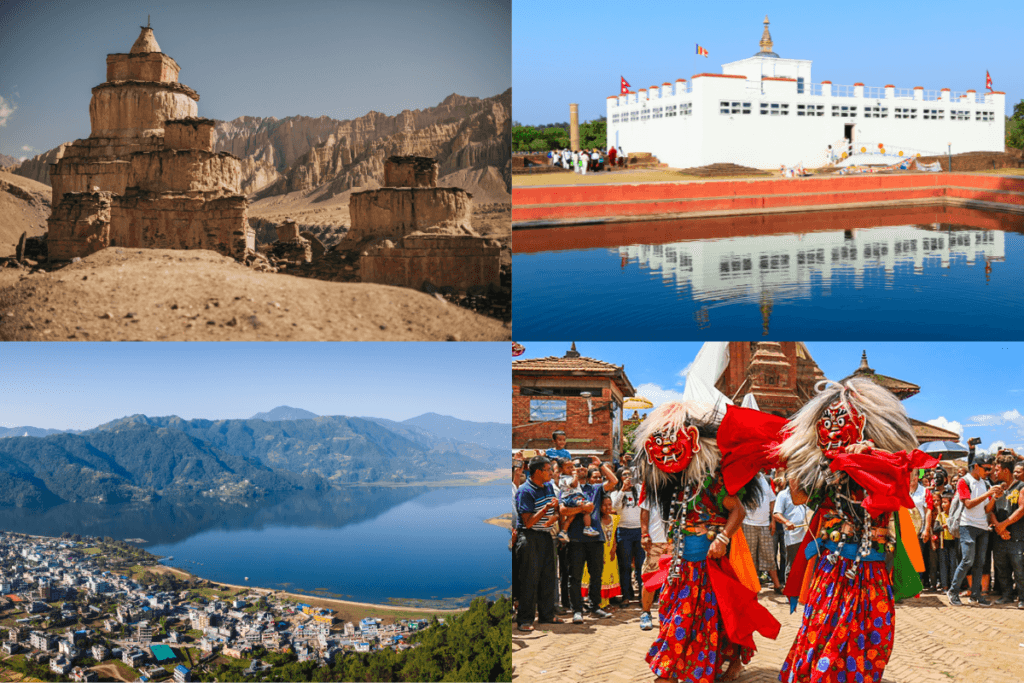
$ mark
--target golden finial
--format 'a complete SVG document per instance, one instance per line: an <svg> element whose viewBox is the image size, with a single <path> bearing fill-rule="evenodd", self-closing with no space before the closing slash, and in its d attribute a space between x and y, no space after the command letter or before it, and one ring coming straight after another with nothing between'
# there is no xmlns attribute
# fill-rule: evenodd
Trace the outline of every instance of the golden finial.
<svg viewBox="0 0 1024 683"><path fill-rule="evenodd" d="M760 47L762 52L772 52L773 44L769 30L769 20L767 14L764 21L764 30L760 42Z"/></svg>

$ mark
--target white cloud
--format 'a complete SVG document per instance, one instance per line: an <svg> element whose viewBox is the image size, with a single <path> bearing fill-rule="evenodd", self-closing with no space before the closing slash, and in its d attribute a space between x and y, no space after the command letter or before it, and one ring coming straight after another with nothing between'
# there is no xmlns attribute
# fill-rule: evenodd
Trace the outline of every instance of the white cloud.
<svg viewBox="0 0 1024 683"><path fill-rule="evenodd" d="M5 101L3 97L0 97L0 127L5 126L9 117L13 114L17 107L9 102Z"/></svg>
<svg viewBox="0 0 1024 683"><path fill-rule="evenodd" d="M655 407L667 402L678 401L683 401L683 393L670 389L665 389L656 384L650 383L639 385L636 389L636 395L646 398L652 402Z"/></svg>
<svg viewBox="0 0 1024 683"><path fill-rule="evenodd" d="M970 418L971 422L964 426L971 427L992 427L1006 424L1013 425L1018 428L1019 432L1024 436L1024 416L1017 409L1013 409L996 414L987 414L975 415Z"/></svg>
<svg viewBox="0 0 1024 683"><path fill-rule="evenodd" d="M693 366L693 360L687 366L678 373L680 379L677 383L677 385L681 386L685 385L686 378L687 378Z"/></svg>
<svg viewBox="0 0 1024 683"><path fill-rule="evenodd" d="M28 145L24 145L21 149L26 152L30 152L34 151L34 148Z"/></svg>
<svg viewBox="0 0 1024 683"><path fill-rule="evenodd" d="M26 156L23 156L19 157L20 162L21 161L23 161L27 160L28 157Z"/></svg>
<svg viewBox="0 0 1024 683"><path fill-rule="evenodd" d="M947 420L942 416L927 421L928 424L944 429L955 432L962 438L963 436L963 426L960 422Z"/></svg>

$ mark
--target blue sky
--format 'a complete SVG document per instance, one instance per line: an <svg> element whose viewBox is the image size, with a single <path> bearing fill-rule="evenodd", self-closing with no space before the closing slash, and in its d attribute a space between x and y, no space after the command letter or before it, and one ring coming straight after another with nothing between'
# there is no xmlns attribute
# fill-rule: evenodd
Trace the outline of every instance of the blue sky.
<svg viewBox="0 0 1024 683"><path fill-rule="evenodd" d="M298 0L289 3L266 0L150 0L0 0L0 153L16 157L30 156L90 134L88 110L92 87L106 80L106 54L128 52L150 14L160 48L181 66L180 81L200 92L199 116L228 120L244 115L282 118L293 115L350 119L374 110L390 115L435 106L451 93L490 98L510 86L510 0L469 0L430 2L423 0Z"/></svg>
<svg viewBox="0 0 1024 683"><path fill-rule="evenodd" d="M1024 444L1024 343L897 343L867 342L807 342L807 348L828 379L839 380L851 374L859 367L862 351L866 351L870 367L879 373L914 383L921 387L920 393L902 402L911 417L961 432L964 446L968 437L982 437L982 448L989 449L1000 445L1010 445L1020 453ZM702 346L701 342L655 343L617 343L577 342L577 349L582 355L624 366L626 374L639 394L658 404L670 400L680 400L685 386L684 372ZM529 342L520 340L527 350L521 358L564 356L571 342Z"/></svg>
<svg viewBox="0 0 1024 683"><path fill-rule="evenodd" d="M849 85L860 81L869 86L923 87L928 90L984 91L986 69L991 73L994 90L1006 91L1007 115L1024 96L1024 73L1019 68L1019 46L1024 4L1018 0L993 0L982 3L945 0L898 2L870 0L844 5L798 0L730 0L726 2L652 0L641 3L600 0L554 3L537 0L516 0L513 15L513 119L527 125L569 121L569 103L579 103L581 122L604 116L606 96L618 94L621 76L636 90L704 72L721 73L721 65L755 55L767 13L775 52L784 58L812 60L812 81ZM710 51L708 58L695 56L697 43Z"/></svg>
<svg viewBox="0 0 1024 683"><path fill-rule="evenodd" d="M430 411L472 421L511 422L511 379L507 363L508 343L353 342L349 343L149 343L7 343L0 345L0 426L87 429L123 416L140 413L152 416L177 415L186 419L245 419L283 404L320 414L379 417L402 421Z"/></svg>

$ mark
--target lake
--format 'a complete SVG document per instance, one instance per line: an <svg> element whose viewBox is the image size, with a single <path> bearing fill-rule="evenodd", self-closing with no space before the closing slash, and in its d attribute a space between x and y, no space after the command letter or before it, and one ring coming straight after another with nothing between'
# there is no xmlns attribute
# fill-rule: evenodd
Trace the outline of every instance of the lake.
<svg viewBox="0 0 1024 683"><path fill-rule="evenodd" d="M108 506L67 504L44 511L0 510L0 528L23 533L57 536L64 532L147 540L138 546L169 559L165 563L213 581L278 589L327 597L380 604L423 599L445 601L446 606L466 606L474 596L507 593L512 579L507 530L483 522L511 510L509 487L503 484L439 488L409 487L356 487L318 496L300 495L247 508L240 506Z"/></svg>
<svg viewBox="0 0 1024 683"><path fill-rule="evenodd" d="M653 340L755 338L826 340L856 335L888 340L933 339L1024 338L1024 299L1019 290L1024 277L1024 216L953 207L912 207L638 222L523 230L514 233L514 333L517 339Z"/></svg>

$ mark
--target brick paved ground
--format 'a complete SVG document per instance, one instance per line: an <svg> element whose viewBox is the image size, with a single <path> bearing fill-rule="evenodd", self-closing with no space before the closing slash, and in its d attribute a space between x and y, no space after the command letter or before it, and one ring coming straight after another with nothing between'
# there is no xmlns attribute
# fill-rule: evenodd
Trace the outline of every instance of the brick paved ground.
<svg viewBox="0 0 1024 683"><path fill-rule="evenodd" d="M882 683L930 683L1008 681L1024 679L1024 611L1008 606L951 608L944 595L928 594L898 604L895 648ZM657 632L639 630L639 610L634 604L615 612L612 619L597 620L586 616L584 625L541 625L533 633L521 633L513 627L512 642L515 680L524 683L547 681L601 683L650 683L655 679L643 659ZM758 652L739 680L744 683L771 683L777 681L778 672L799 627L801 610L791 615L783 599L769 590L761 590L760 599L783 625L778 640L770 641L755 635Z"/></svg>

